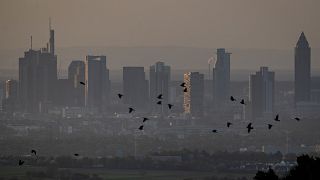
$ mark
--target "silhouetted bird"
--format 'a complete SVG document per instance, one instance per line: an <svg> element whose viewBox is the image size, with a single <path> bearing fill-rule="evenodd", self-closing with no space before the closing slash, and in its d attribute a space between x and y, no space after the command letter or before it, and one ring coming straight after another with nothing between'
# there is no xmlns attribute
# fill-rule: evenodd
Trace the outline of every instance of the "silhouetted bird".
<svg viewBox="0 0 320 180"><path fill-rule="evenodd" d="M170 109L175 105L172 104L167 104L169 109Z"/></svg>
<svg viewBox="0 0 320 180"><path fill-rule="evenodd" d="M148 118L144 117L143 120L144 123L146 121L149 120Z"/></svg>
<svg viewBox="0 0 320 180"><path fill-rule="evenodd" d="M129 109L129 113L133 113L131 112L136 111L134 109L130 107Z"/></svg>
<svg viewBox="0 0 320 180"><path fill-rule="evenodd" d="M231 124L232 126L232 123L228 122L227 122L227 127L229 128Z"/></svg>
<svg viewBox="0 0 320 180"><path fill-rule="evenodd" d="M20 160L19 161L19 166L23 165L24 163L24 161Z"/></svg>
<svg viewBox="0 0 320 180"><path fill-rule="evenodd" d="M297 121L300 121L300 118L298 117L293 118Z"/></svg>
<svg viewBox="0 0 320 180"><path fill-rule="evenodd" d="M278 113L274 119L276 121L280 121L279 116L279 115Z"/></svg>
<svg viewBox="0 0 320 180"><path fill-rule="evenodd" d="M185 83L184 82L180 84L181 87L185 87Z"/></svg>
<svg viewBox="0 0 320 180"><path fill-rule="evenodd" d="M162 94L159 94L157 97L157 99L162 99Z"/></svg>
<svg viewBox="0 0 320 180"><path fill-rule="evenodd" d="M236 99L232 96L230 96L230 100L232 101L236 101Z"/></svg>
<svg viewBox="0 0 320 180"><path fill-rule="evenodd" d="M246 105L245 104L245 102L243 98L240 102L240 104Z"/></svg>
<svg viewBox="0 0 320 180"><path fill-rule="evenodd" d="M81 85L85 85L85 83L81 81L80 83Z"/></svg>
<svg viewBox="0 0 320 180"><path fill-rule="evenodd" d="M79 156L79 154L77 153L75 153L74 156Z"/></svg>
<svg viewBox="0 0 320 180"><path fill-rule="evenodd" d="M187 88L184 88L183 92L187 92Z"/></svg>
<svg viewBox="0 0 320 180"><path fill-rule="evenodd" d="M215 129L211 131L214 133L217 133L217 130Z"/></svg>
<svg viewBox="0 0 320 180"><path fill-rule="evenodd" d="M32 149L31 152L32 153L35 155L36 155L36 150Z"/></svg>
<svg viewBox="0 0 320 180"><path fill-rule="evenodd" d="M268 129L270 130L271 129L273 125L272 124L268 124Z"/></svg>
<svg viewBox="0 0 320 180"><path fill-rule="evenodd" d="M139 130L143 130L144 126L145 125L141 125L139 128Z"/></svg>
<svg viewBox="0 0 320 180"><path fill-rule="evenodd" d="M160 105L162 104L162 101L158 101L157 104Z"/></svg>
<svg viewBox="0 0 320 180"><path fill-rule="evenodd" d="M120 100L123 96L123 94L119 94L121 93L117 94Z"/></svg>
<svg viewBox="0 0 320 180"><path fill-rule="evenodd" d="M247 126L248 132L249 134L252 129L253 129L252 124L253 123L249 123Z"/></svg>

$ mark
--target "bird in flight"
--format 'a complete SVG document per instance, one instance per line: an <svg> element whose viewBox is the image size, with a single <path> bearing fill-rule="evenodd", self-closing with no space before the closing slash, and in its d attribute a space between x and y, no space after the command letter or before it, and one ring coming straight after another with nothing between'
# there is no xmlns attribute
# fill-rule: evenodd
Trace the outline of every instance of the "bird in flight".
<svg viewBox="0 0 320 180"><path fill-rule="evenodd" d="M120 100L123 96L123 94L119 94L121 93L117 94Z"/></svg>
<svg viewBox="0 0 320 180"><path fill-rule="evenodd" d="M216 133L219 132L215 129L211 131L214 133Z"/></svg>
<svg viewBox="0 0 320 180"><path fill-rule="evenodd" d="M160 105L162 104L162 101L158 101L157 104Z"/></svg>
<svg viewBox="0 0 320 180"><path fill-rule="evenodd" d="M31 151L31 155L33 153L36 157L36 150L32 149Z"/></svg>
<svg viewBox="0 0 320 180"><path fill-rule="evenodd" d="M77 153L75 153L74 156L79 156L79 154Z"/></svg>
<svg viewBox="0 0 320 180"><path fill-rule="evenodd" d="M139 128L139 130L143 130L144 126L145 125L141 125Z"/></svg>
<svg viewBox="0 0 320 180"><path fill-rule="evenodd" d="M236 99L232 96L230 96L230 100L232 101L236 101Z"/></svg>
<svg viewBox="0 0 320 180"><path fill-rule="evenodd" d="M253 129L252 124L253 123L249 123L247 126L248 132L249 134L252 129Z"/></svg>
<svg viewBox="0 0 320 180"><path fill-rule="evenodd" d="M183 92L187 92L187 88L184 88Z"/></svg>
<svg viewBox="0 0 320 180"><path fill-rule="evenodd" d="M130 107L129 109L129 113L133 113L131 112L136 111L134 109Z"/></svg>
<svg viewBox="0 0 320 180"><path fill-rule="evenodd" d="M271 129L273 125L272 124L268 124L268 129L270 130Z"/></svg>
<svg viewBox="0 0 320 180"><path fill-rule="evenodd" d="M170 109L175 105L172 104L167 104L169 109Z"/></svg>
<svg viewBox="0 0 320 180"><path fill-rule="evenodd" d="M244 100L243 98L240 102L240 104L246 105Z"/></svg>
<svg viewBox="0 0 320 180"><path fill-rule="evenodd" d="M80 82L81 85L85 85L85 83L81 81Z"/></svg>
<svg viewBox="0 0 320 180"><path fill-rule="evenodd" d="M300 118L298 117L293 118L297 121L300 121Z"/></svg>
<svg viewBox="0 0 320 180"><path fill-rule="evenodd" d="M162 96L164 95L160 94L157 96L157 99L163 99Z"/></svg>
<svg viewBox="0 0 320 180"><path fill-rule="evenodd" d="M185 83L184 82L180 84L181 87L185 87Z"/></svg>
<svg viewBox="0 0 320 180"><path fill-rule="evenodd" d="M24 161L20 160L19 161L19 166L23 165L24 163Z"/></svg>
<svg viewBox="0 0 320 180"><path fill-rule="evenodd" d="M146 121L149 120L148 118L144 117L143 120L144 123Z"/></svg>
<svg viewBox="0 0 320 180"><path fill-rule="evenodd" d="M227 127L229 128L232 124L233 123L227 122Z"/></svg>
<svg viewBox="0 0 320 180"><path fill-rule="evenodd" d="M280 121L279 116L279 115L278 113L274 119L276 121Z"/></svg>

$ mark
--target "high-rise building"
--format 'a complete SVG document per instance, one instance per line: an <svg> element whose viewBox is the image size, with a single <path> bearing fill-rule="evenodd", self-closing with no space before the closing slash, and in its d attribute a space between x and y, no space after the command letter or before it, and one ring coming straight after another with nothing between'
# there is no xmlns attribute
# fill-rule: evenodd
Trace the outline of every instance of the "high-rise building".
<svg viewBox="0 0 320 180"><path fill-rule="evenodd" d="M28 112L45 112L47 105L54 103L55 98L55 90L57 78L57 57L54 53L54 38L52 37L54 34L54 30L50 28L50 52L48 46L39 50L32 50L32 37L31 40L31 48L24 53L24 57L19 58L19 96L22 110Z"/></svg>
<svg viewBox="0 0 320 180"><path fill-rule="evenodd" d="M148 82L145 78L145 74L144 67L123 67L123 83L124 103L125 103L134 107L143 108L145 108L147 104L148 98Z"/></svg>
<svg viewBox="0 0 320 180"><path fill-rule="evenodd" d="M320 105L320 76L313 76L315 77L311 77L311 85L310 100L312 102L319 103Z"/></svg>
<svg viewBox="0 0 320 180"><path fill-rule="evenodd" d="M187 92L184 92L184 111L185 113L195 117L199 117L203 116L204 112L204 74L200 74L199 72L190 72L184 74L184 79L185 87L187 88Z"/></svg>
<svg viewBox="0 0 320 180"><path fill-rule="evenodd" d="M268 70L268 67L260 67L260 71L256 72L257 73L250 76L249 85L249 99L251 107L252 119L259 118L270 116L273 116L274 108L274 95L275 73L271 71Z"/></svg>
<svg viewBox="0 0 320 180"><path fill-rule="evenodd" d="M217 57L213 70L213 103L215 108L219 108L223 107L223 106L229 98L230 84L230 54L232 54L228 52L223 48L219 48L221 49L217 49Z"/></svg>
<svg viewBox="0 0 320 180"><path fill-rule="evenodd" d="M307 40L305 36L304 32L302 32L296 45L295 50L295 76L294 74L295 80L295 104L299 103L300 102L306 102L310 101L311 75L311 69L310 71L311 65L311 49Z"/></svg>
<svg viewBox="0 0 320 180"><path fill-rule="evenodd" d="M150 80L150 89L149 87L150 95L150 101L152 108L153 112L162 114L167 112L168 109L167 106L169 96L169 92L170 72L171 74L170 66L166 66L164 62L156 62L154 65L150 66L150 74L149 72L150 77L149 82ZM163 94L162 105L160 105L160 106L155 103L160 99L156 99L159 94Z"/></svg>
<svg viewBox="0 0 320 180"><path fill-rule="evenodd" d="M85 66L85 106L88 108L96 108L101 111L105 109L109 102L110 88L110 86L109 71L106 66L106 56L94 56L88 55L87 57L86 55Z"/></svg>
<svg viewBox="0 0 320 180"><path fill-rule="evenodd" d="M18 97L18 82L15 80L7 80L5 83L5 98L7 99L14 98L12 99L17 99Z"/></svg>
<svg viewBox="0 0 320 180"><path fill-rule="evenodd" d="M17 110L18 106L18 82L15 80L7 80L5 83L5 95L3 101L3 111L8 113L12 113Z"/></svg>
<svg viewBox="0 0 320 180"><path fill-rule="evenodd" d="M71 100L70 105L72 106L81 107L85 105L85 87L79 83L81 82L85 82L85 63L82 61L76 60L71 62L68 68L68 79L70 80L72 88L71 89L72 94L71 95Z"/></svg>

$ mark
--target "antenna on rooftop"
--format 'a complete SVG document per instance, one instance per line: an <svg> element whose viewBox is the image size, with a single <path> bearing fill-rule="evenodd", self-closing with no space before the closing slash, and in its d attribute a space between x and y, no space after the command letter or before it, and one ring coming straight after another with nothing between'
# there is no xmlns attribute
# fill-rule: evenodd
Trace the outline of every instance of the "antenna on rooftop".
<svg viewBox="0 0 320 180"><path fill-rule="evenodd" d="M32 39L32 34L31 37L31 51L32 49L32 42L33 44Z"/></svg>

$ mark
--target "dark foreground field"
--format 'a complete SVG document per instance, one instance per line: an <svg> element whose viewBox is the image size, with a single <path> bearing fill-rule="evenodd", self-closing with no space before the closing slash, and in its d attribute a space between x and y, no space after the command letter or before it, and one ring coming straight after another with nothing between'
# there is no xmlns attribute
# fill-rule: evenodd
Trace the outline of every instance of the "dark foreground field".
<svg viewBox="0 0 320 180"><path fill-rule="evenodd" d="M68 174L78 175L76 177L69 179L75 179L79 180L84 179L99 180L101 179L108 180L163 180L161 179L170 180L182 180L211 179L227 177L231 179L236 179L242 177L251 177L255 175L249 174L229 174L213 172L186 171L173 171L151 170L114 170L102 168L87 169L77 168L68 168L52 169L36 167L30 167L26 166L22 167L6 166L2 166L0 169L0 180L5 179L16 180L33 179L37 180L38 179L50 180L55 179L66 179L59 177L40 177L30 176L30 172L46 172L47 175L54 174L58 171L63 171L65 176Z"/></svg>

